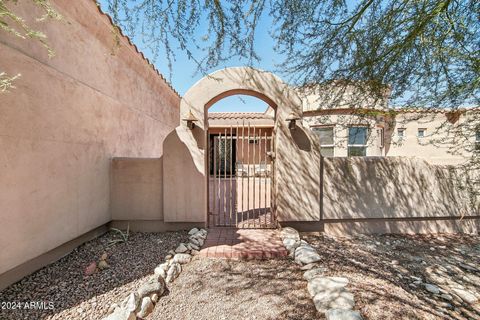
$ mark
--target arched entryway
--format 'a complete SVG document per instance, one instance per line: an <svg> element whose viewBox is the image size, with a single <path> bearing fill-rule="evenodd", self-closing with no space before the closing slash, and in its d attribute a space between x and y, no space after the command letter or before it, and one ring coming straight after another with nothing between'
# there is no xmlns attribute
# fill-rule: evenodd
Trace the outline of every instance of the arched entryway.
<svg viewBox="0 0 480 320"><path fill-rule="evenodd" d="M224 97L207 109L207 121L208 149L207 156L208 170L208 225L218 227L255 228L273 228L277 227L274 192L275 150L274 140L275 106L265 97L261 99L242 94ZM240 107L237 105L241 100L244 104ZM245 109L254 109L246 113Z"/></svg>
<svg viewBox="0 0 480 320"><path fill-rule="evenodd" d="M185 119L165 141L164 146L164 210L164 218L166 222L196 222L203 221L208 225L211 212L208 192L210 183L208 109L216 102L226 97L238 94L251 95L264 101L273 109L273 131L271 156L275 163L272 178L275 182L272 189L272 197L275 198L274 210L279 220L290 221L297 220L297 210L312 211L318 210L318 187L306 189L303 182L318 181L319 171L319 149L310 137L309 131L302 128L301 123L297 122L296 129L289 128L289 117L302 118L302 102L293 88L271 73L247 67L236 67L223 69L206 76L189 89L181 100L180 109L181 118Z"/></svg>

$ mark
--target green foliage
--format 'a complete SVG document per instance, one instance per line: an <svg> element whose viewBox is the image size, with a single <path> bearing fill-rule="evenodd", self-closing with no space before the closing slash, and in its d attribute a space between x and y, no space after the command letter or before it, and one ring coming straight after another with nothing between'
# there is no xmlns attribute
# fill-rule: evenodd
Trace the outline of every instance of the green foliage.
<svg viewBox="0 0 480 320"><path fill-rule="evenodd" d="M123 243L128 241L129 235L129 224L127 225L127 229L124 233L122 230L115 228L111 228L110 231L112 231L115 235L114 237L115 239L109 241L107 246L109 247L118 243Z"/></svg>
<svg viewBox="0 0 480 320"><path fill-rule="evenodd" d="M54 55L54 51L48 44L47 37L43 32L34 29L21 17L15 14L7 4L16 4L19 0L0 0L0 29L17 37L24 39L32 39L41 43L47 50L50 57ZM48 0L31 0L37 7L41 8L43 15L37 18L36 21L41 22L50 19L57 20L61 20L61 15L53 9Z"/></svg>
<svg viewBox="0 0 480 320"><path fill-rule="evenodd" d="M4 93L9 91L9 89L14 89L15 87L13 84L14 81L22 75L18 74L14 76L10 76L4 72L0 72L0 93Z"/></svg>
<svg viewBox="0 0 480 320"><path fill-rule="evenodd" d="M383 84L388 84L392 90L391 94L397 105L433 106L456 107L465 103L478 104L480 93L480 0L389 0L385 1L359 0L353 5L341 0L212 0L200 1L178 0L108 0L109 10L117 24L131 36L139 36L147 47L157 54L163 50L171 60L174 54L171 47L178 46L197 63L200 71L206 73L232 57L244 59L248 63L257 60L255 35L261 15L270 15L274 21L271 30L277 43L276 50L284 55L286 59L278 69L296 85L318 84L337 79L345 79L357 84L366 80L370 91L382 94ZM191 47L201 48L206 54L202 57L193 57Z"/></svg>

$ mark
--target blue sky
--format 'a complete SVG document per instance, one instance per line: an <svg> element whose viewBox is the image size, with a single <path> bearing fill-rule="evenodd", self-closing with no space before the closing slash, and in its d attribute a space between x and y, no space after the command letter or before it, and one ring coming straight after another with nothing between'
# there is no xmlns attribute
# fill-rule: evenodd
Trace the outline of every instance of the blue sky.
<svg viewBox="0 0 480 320"><path fill-rule="evenodd" d="M169 74L167 59L160 54L156 61L152 61L153 53L147 48L143 46L140 38L136 37L131 39L150 61L154 62L156 67L172 84L175 89L182 95L194 84L204 76L200 73L196 72L197 68L194 62L190 60L182 50L178 48L174 48L175 56L176 61L173 61L172 74ZM265 13L259 23L256 35L256 48L260 61L254 63L254 66L261 69L274 72L277 70L275 66L282 61L282 57L275 53L274 48L274 41L269 33L271 27L272 19ZM263 112L267 107L266 103L256 98L247 96L231 96L216 103L209 111L216 112L222 111L253 112ZM211 72L225 67L236 66L241 66L247 63L234 58L210 71ZM106 0L98 0L104 12L108 12L106 2ZM199 59L203 57L203 52L197 51L192 51L197 54ZM203 36L199 33L199 37Z"/></svg>

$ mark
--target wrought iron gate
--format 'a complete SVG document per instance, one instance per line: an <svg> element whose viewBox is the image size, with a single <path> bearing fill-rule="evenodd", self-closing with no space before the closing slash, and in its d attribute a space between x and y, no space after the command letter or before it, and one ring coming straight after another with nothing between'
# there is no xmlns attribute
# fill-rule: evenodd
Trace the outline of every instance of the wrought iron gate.
<svg viewBox="0 0 480 320"><path fill-rule="evenodd" d="M209 150L208 157L209 167L208 196L209 226L224 227L253 228L276 228L276 223L274 199L274 142L272 130L268 128L259 128L243 123L242 125L209 132Z"/></svg>

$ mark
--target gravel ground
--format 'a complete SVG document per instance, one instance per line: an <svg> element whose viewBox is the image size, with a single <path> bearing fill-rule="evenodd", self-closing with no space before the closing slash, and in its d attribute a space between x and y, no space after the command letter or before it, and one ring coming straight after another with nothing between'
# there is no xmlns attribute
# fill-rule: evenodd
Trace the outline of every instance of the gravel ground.
<svg viewBox="0 0 480 320"><path fill-rule="evenodd" d="M153 320L175 319L192 320L213 319L217 320L226 319L317 319L317 313L310 297L306 289L306 284L299 267L290 260L248 261L216 260L205 258L195 257L192 262L185 266L184 270L171 287L167 296L162 297L148 319Z"/></svg>
<svg viewBox="0 0 480 320"><path fill-rule="evenodd" d="M472 292L480 295L480 237L476 235L440 235L390 235L360 236L349 238L343 238L308 236L304 238L315 247L322 257L322 263L328 270L326 275L335 275L347 277L350 281L348 288L354 294L356 302L355 309L359 310L365 319L480 319L480 302L473 304L461 303L444 299L438 294L433 294L425 289L424 282L433 283L441 278L460 285ZM431 272L432 268L446 268L440 277ZM424 283L414 283L418 278Z"/></svg>
<svg viewBox="0 0 480 320"><path fill-rule="evenodd" d="M308 235L304 237L322 256L321 264L327 268L326 275L344 276L350 280L348 290L354 293L356 302L355 309L360 311L365 319L480 319L480 302L470 304L441 298L440 294L433 294L425 289L424 282L447 281L459 285L478 295L480 291L480 237L476 235L391 235L359 236L346 238ZM110 233L84 244L65 257L16 283L0 293L0 301L49 301L54 303L54 310L41 311L29 310L0 310L0 319L101 319L111 303L120 301L143 281L164 258L168 251L187 239L186 232L170 233L132 233L128 242L107 246L116 235ZM307 290L300 267L291 260L247 261L212 260L196 256L170 287L170 291L160 299L148 320L179 319L322 319L322 315L317 314ZM106 251L110 268L84 277L85 266L96 260ZM421 278L423 283L414 282Z"/></svg>
<svg viewBox="0 0 480 320"><path fill-rule="evenodd" d="M111 232L86 243L56 262L47 266L0 292L0 302L9 302L16 301L23 302L38 301L53 302L54 310L45 310L41 311L29 309L13 310L0 310L0 320L39 319L101 319L106 313L108 308L112 303L121 301L130 292L138 287L139 282L153 272L154 268L163 261L169 250L174 249L179 243L188 239L186 232L151 233L131 233L127 242L114 244L109 246L110 241L119 238L115 233ZM110 268L95 273L89 276L84 276L84 269L93 261L97 261L103 252L107 252Z"/></svg>

